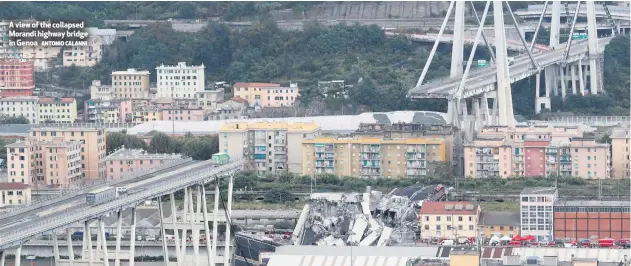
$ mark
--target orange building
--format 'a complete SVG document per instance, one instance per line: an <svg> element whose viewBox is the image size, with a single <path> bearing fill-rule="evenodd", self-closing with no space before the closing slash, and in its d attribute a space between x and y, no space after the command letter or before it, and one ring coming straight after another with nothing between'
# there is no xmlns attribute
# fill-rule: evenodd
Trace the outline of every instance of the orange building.
<svg viewBox="0 0 631 266"><path fill-rule="evenodd" d="M612 238L617 240L625 238L630 238L630 201L556 201L554 207L554 233L555 239L585 239L593 237L604 238Z"/></svg>

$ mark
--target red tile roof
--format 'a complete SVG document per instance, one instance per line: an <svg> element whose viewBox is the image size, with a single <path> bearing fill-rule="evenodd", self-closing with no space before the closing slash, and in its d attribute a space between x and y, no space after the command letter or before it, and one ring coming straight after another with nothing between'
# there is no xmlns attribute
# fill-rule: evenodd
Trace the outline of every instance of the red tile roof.
<svg viewBox="0 0 631 266"><path fill-rule="evenodd" d="M51 98L41 97L43 98L39 98L39 103L50 104L57 102L68 103L72 103L74 100L74 98L60 98L62 99Z"/></svg>
<svg viewBox="0 0 631 266"><path fill-rule="evenodd" d="M452 214L475 215L477 211L478 206L473 203L464 201L462 202L424 202L421 207L420 214L435 215ZM468 205L473 206L473 210L467 210L466 207ZM461 206L460 209L456 208L457 206Z"/></svg>
<svg viewBox="0 0 631 266"><path fill-rule="evenodd" d="M55 99L53 98L39 98L39 103L53 103Z"/></svg>
<svg viewBox="0 0 631 266"><path fill-rule="evenodd" d="M0 183L0 190L18 189L24 189L30 187L30 185L21 183Z"/></svg>
<svg viewBox="0 0 631 266"><path fill-rule="evenodd" d="M238 96L235 97L234 97L230 100L240 103L242 103L242 104L248 101Z"/></svg>
<svg viewBox="0 0 631 266"><path fill-rule="evenodd" d="M262 87L280 87L280 84L268 83L259 83L255 82L251 83L243 82L236 82L234 85L234 87Z"/></svg>
<svg viewBox="0 0 631 266"><path fill-rule="evenodd" d="M61 98L61 102L66 103L72 103L74 100L74 98Z"/></svg>

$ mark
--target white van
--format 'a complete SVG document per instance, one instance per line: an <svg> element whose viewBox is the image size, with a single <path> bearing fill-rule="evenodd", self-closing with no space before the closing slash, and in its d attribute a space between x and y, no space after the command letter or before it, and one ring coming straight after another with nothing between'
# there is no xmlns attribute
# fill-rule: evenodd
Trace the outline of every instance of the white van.
<svg viewBox="0 0 631 266"><path fill-rule="evenodd" d="M446 239L448 240L442 240L440 243L441 246L453 246L454 244L454 240Z"/></svg>

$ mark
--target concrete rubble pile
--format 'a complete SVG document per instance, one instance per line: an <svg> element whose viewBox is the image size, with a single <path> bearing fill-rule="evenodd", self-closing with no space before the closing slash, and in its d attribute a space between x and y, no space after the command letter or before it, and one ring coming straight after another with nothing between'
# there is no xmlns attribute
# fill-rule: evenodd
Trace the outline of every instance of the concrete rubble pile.
<svg viewBox="0 0 631 266"><path fill-rule="evenodd" d="M312 193L310 204L305 205L292 235L292 240L295 245L350 246L373 246L406 245L414 244L419 229L418 225L417 214L423 200L433 199L436 193L432 193L432 189L418 186L407 190L414 190L413 193L395 193L396 189L386 195L378 191L373 191L368 187L366 193Z"/></svg>

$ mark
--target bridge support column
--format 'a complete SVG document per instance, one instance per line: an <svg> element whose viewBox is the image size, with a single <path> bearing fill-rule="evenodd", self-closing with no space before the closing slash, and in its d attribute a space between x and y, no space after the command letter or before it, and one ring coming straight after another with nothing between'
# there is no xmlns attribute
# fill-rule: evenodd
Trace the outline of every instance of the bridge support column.
<svg viewBox="0 0 631 266"><path fill-rule="evenodd" d="M174 233L174 237L176 256L177 265L180 266L182 265L182 261L183 259L181 255L181 252L179 244L179 234L177 224L177 209L175 205L175 202L174 193L171 193L170 196L171 211L172 223Z"/></svg>
<svg viewBox="0 0 631 266"><path fill-rule="evenodd" d="M6 254L6 252L4 251L0 251L0 266L5 266Z"/></svg>
<svg viewBox="0 0 631 266"><path fill-rule="evenodd" d="M69 265L72 266L74 261L74 252L72 242L72 235L71 228L67 228L66 231L67 237L67 241L68 255ZM3 264L0 264L0 266L3 266Z"/></svg>
<svg viewBox="0 0 631 266"><path fill-rule="evenodd" d="M21 254L22 246L21 244L16 248L15 255L15 265L20 266L21 264Z"/></svg>
<svg viewBox="0 0 631 266"><path fill-rule="evenodd" d="M103 256L103 262L105 266L109 266L109 258L107 248L107 243L105 233L105 227L104 222L102 216L99 220L99 233L101 240Z"/></svg>
<svg viewBox="0 0 631 266"><path fill-rule="evenodd" d="M578 85L582 96L585 96L585 77L583 74L583 61L584 60L580 59L578 61Z"/></svg>
<svg viewBox="0 0 631 266"><path fill-rule="evenodd" d="M181 252L183 263L185 263L186 255L188 233L186 228L182 225ZM189 201L188 188L184 188L184 194L183 215L182 224L184 225L185 223L188 219L187 214Z"/></svg>
<svg viewBox="0 0 631 266"><path fill-rule="evenodd" d="M485 125L489 125L491 124L491 120L489 111L488 102L488 98L487 93L483 93L482 96L482 112L484 117L484 121Z"/></svg>
<svg viewBox="0 0 631 266"><path fill-rule="evenodd" d="M90 226L89 221L85 221L84 228L85 228L84 232L84 236L85 236L87 240L88 264L91 266L93 265L94 257L93 259L94 256L92 244L91 235L91 230ZM133 232L132 235L133 237Z"/></svg>
<svg viewBox="0 0 631 266"><path fill-rule="evenodd" d="M226 234L225 243L224 260L224 264L222 264L226 266L230 265L230 256L231 234L231 211L232 203L233 181L233 174L230 174L229 181L228 192L228 196L226 210L227 215L226 220Z"/></svg>
<svg viewBox="0 0 631 266"><path fill-rule="evenodd" d="M121 247L122 231L122 210L118 210L117 215L117 223L116 238L115 255L114 266L120 266L120 251Z"/></svg>
<svg viewBox="0 0 631 266"><path fill-rule="evenodd" d="M564 101L566 97L566 84L565 73L566 67L564 66L560 66L559 70L560 74L561 84L561 96L563 100Z"/></svg>
<svg viewBox="0 0 631 266"><path fill-rule="evenodd" d="M208 255L208 260L209 266L214 266L214 253L212 253L211 240L209 225L207 207L206 189L202 185L202 191L203 203L202 207L204 223L204 227L206 240L206 247Z"/></svg>
<svg viewBox="0 0 631 266"><path fill-rule="evenodd" d="M158 203L160 219L160 223L162 239L162 244L164 259L164 266L168 266L169 262L168 245L166 237L166 232L164 226L165 219L163 209L162 197L160 195L158 198ZM116 256L118 262L118 251L119 245L118 247L119 242L117 237L117 251ZM118 266L120 265L116 265L114 266ZM120 210L119 213L120 215ZM120 222L120 217L119 220Z"/></svg>
<svg viewBox="0 0 631 266"><path fill-rule="evenodd" d="M219 204L220 199L219 194L220 193L219 186L219 181L216 176L215 178L215 192L214 199L213 220L213 225L212 246L212 251L213 261L215 261L216 256L217 252L218 234L218 223L217 218L218 220ZM214 264L210 266L214 266L216 264Z"/></svg>
<svg viewBox="0 0 631 266"><path fill-rule="evenodd" d="M482 128L484 123L483 118L480 107L482 100L480 97L475 97L477 98L473 98L473 111L475 114L474 128L474 132L478 132Z"/></svg>
<svg viewBox="0 0 631 266"><path fill-rule="evenodd" d="M136 208L135 206L131 208L131 233L130 245L129 258L129 266L134 266L135 262L135 252L136 234L135 229L136 231Z"/></svg>
<svg viewBox="0 0 631 266"><path fill-rule="evenodd" d="M456 77L462 75L463 71L464 39L464 26L465 1L456 1L455 4L455 11L454 26L451 62L450 77Z"/></svg>
<svg viewBox="0 0 631 266"><path fill-rule="evenodd" d="M552 1L551 26L550 24L550 46L553 47L559 45L560 25L561 6L561 2L559 1Z"/></svg>
<svg viewBox="0 0 631 266"><path fill-rule="evenodd" d="M194 229L193 225L194 219L196 223L198 219L195 219L196 215L196 213L194 212L193 189L192 187L188 189L190 190L189 194L189 210L191 218L189 219L191 231L191 240L193 247L194 259L195 265L200 265L199 250L199 231Z"/></svg>
<svg viewBox="0 0 631 266"><path fill-rule="evenodd" d="M576 66L577 65L573 64L571 66L570 64L571 72L571 79L572 91L573 95L576 95L577 93L576 78L577 80L576 73Z"/></svg>
<svg viewBox="0 0 631 266"><path fill-rule="evenodd" d="M52 232L53 250L53 254L55 262L55 265L58 265L60 260L59 249L57 233L58 232L54 231ZM69 239L68 241L70 241Z"/></svg>
<svg viewBox="0 0 631 266"><path fill-rule="evenodd" d="M587 16L588 38L589 57L590 73L590 91L593 95L597 94L599 90L600 80L600 73L598 68L599 64L600 51L599 50L596 22L595 7L594 1L586 1Z"/></svg>
<svg viewBox="0 0 631 266"><path fill-rule="evenodd" d="M510 82L509 67L508 69L506 42L504 24L503 1L493 1L495 37L496 45L496 54L497 62L496 66L497 72L497 83L498 85L497 89L499 105L499 124L513 127L515 123L513 112L512 96Z"/></svg>

